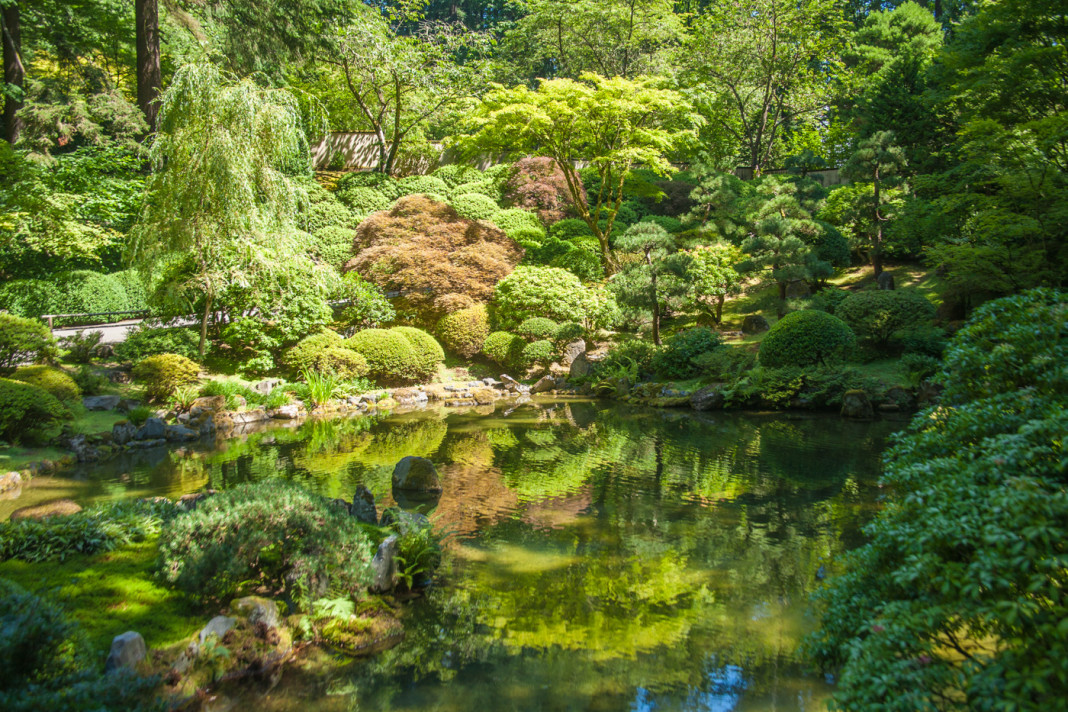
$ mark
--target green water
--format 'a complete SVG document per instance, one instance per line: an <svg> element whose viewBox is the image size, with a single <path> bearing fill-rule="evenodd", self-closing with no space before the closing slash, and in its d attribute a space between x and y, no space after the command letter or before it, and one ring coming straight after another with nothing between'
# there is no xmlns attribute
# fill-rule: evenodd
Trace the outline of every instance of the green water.
<svg viewBox="0 0 1068 712"><path fill-rule="evenodd" d="M445 490L433 516L439 525L454 531L439 579L424 598L406 603L405 638L399 646L368 661L318 660L288 669L273 689L232 692L210 709L305 710L819 710L832 687L798 661L797 644L812 625L806 597L818 584L819 571L860 541L860 527L873 515L881 450L898 423L853 424L836 418L797 418L623 408L609 403L548 401L510 411L506 405L466 413L426 412L388 417L317 422L256 433L215 450L157 451L83 471L81 499L154 494L169 495L270 477L289 477L327 495L348 498L361 482L387 504L392 466L402 455L425 455L438 465Z"/></svg>

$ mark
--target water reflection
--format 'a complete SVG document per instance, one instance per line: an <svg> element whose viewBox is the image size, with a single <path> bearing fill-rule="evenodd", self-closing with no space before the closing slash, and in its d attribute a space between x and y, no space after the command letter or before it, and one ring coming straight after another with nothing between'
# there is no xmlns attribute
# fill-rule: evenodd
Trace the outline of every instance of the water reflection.
<svg viewBox="0 0 1068 712"><path fill-rule="evenodd" d="M407 609L405 642L369 661L317 663L287 672L280 685L254 705L264 710L339 709L772 710L820 710L827 689L821 680L803 675L794 651L809 625L804 609L819 567L859 541L859 528L872 512L881 448L893 425L848 423L835 418L803 419L646 410L576 400L477 413L434 411L385 418L324 421L255 433L216 448L150 453L82 472L84 498L178 493L274 477L288 477L330 496L349 498L358 484L366 485L380 502L389 504L392 465L404 455L426 456L438 464L445 490L433 513L441 525L456 531L437 587Z"/></svg>

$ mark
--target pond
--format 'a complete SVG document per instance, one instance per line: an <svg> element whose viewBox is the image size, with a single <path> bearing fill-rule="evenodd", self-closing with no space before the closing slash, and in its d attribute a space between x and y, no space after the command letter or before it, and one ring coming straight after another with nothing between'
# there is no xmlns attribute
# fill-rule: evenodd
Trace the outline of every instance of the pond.
<svg viewBox="0 0 1068 712"><path fill-rule="evenodd" d="M822 710L831 686L797 659L798 642L813 624L806 602L828 563L861 541L861 527L875 512L881 453L899 422L851 423L837 418L650 410L594 401L548 399L518 408L505 404L462 413L443 410L314 422L256 432L213 449L146 452L83 470L70 485L82 501L120 496L177 495L206 487L221 488L270 477L288 477L326 495L350 499L357 485L365 484L382 504L390 504L391 467L404 455L426 456L438 465L445 491L431 518L452 533L439 578L424 597L407 603L404 641L373 659L352 661L322 657L287 669L274 689L231 700L234 709L283 710Z"/></svg>

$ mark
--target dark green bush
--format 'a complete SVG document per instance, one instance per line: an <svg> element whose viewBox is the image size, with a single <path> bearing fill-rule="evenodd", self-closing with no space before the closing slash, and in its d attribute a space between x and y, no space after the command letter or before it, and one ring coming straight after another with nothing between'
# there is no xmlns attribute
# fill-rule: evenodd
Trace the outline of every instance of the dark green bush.
<svg viewBox="0 0 1068 712"><path fill-rule="evenodd" d="M443 197L449 194L449 189L445 182L440 179L433 176L413 175L400 179L397 183L401 196L405 195L420 194Z"/></svg>
<svg viewBox="0 0 1068 712"><path fill-rule="evenodd" d="M27 279L25 280L12 280L0 285L0 310L6 310L15 315L23 317L38 317L42 315L58 313L56 291L55 286L45 280Z"/></svg>
<svg viewBox="0 0 1068 712"><path fill-rule="evenodd" d="M368 377L380 385L406 385L418 382L420 378L420 359L410 341L402 334L392 330L378 329L365 329L345 340L344 346L362 355L368 363Z"/></svg>
<svg viewBox="0 0 1068 712"><path fill-rule="evenodd" d="M61 340L60 345L66 352L62 358L65 362L78 364L88 364L102 352L101 343L103 335L101 331L77 331L76 333Z"/></svg>
<svg viewBox="0 0 1068 712"><path fill-rule="evenodd" d="M370 213L388 208L393 201L377 190L370 187L352 186L343 189L339 189L336 194L339 200L356 213L365 215Z"/></svg>
<svg viewBox="0 0 1068 712"><path fill-rule="evenodd" d="M510 208L495 213L492 218L492 222L500 229L510 236L516 231L521 229L542 230L541 222L536 214L520 208Z"/></svg>
<svg viewBox="0 0 1068 712"><path fill-rule="evenodd" d="M414 327L400 326L389 330L401 335L409 341L416 356L416 368L415 379L420 382L430 381L438 372L439 366L444 362L444 353L441 346L433 336L425 331Z"/></svg>
<svg viewBox="0 0 1068 712"><path fill-rule="evenodd" d="M126 311L131 308L123 283L113 275L107 275L87 270L79 270L58 275L54 280L56 288L56 307L59 313L93 313Z"/></svg>
<svg viewBox="0 0 1068 712"><path fill-rule="evenodd" d="M905 328L896 332L891 339L892 347L904 354L921 354L940 359L948 344L945 331L939 328L931 326L913 328Z"/></svg>
<svg viewBox="0 0 1068 712"><path fill-rule="evenodd" d="M707 377L722 381L734 380L755 366L757 361L756 354L747 348L735 346L724 345L697 356L693 360L694 365Z"/></svg>
<svg viewBox="0 0 1068 712"><path fill-rule="evenodd" d="M496 202L490 197L476 193L471 193L456 196L450 200L450 205L463 217L474 220L490 220L500 209Z"/></svg>
<svg viewBox="0 0 1068 712"><path fill-rule="evenodd" d="M46 361L54 357L56 351L55 342L48 327L39 321L0 313L0 374L10 373L19 363Z"/></svg>
<svg viewBox="0 0 1068 712"><path fill-rule="evenodd" d="M443 181L450 189L468 182L482 180L482 173L476 168L459 164L448 164L438 168L433 171L432 176Z"/></svg>
<svg viewBox="0 0 1068 712"><path fill-rule="evenodd" d="M72 380L76 383L83 395L87 396L98 395L106 388L110 381L106 376L95 370L90 365L81 365L77 371L71 376Z"/></svg>
<svg viewBox="0 0 1068 712"><path fill-rule="evenodd" d="M576 322L566 322L559 325L552 337L553 340L560 344L566 344L585 337L586 331L582 325Z"/></svg>
<svg viewBox="0 0 1068 712"><path fill-rule="evenodd" d="M152 402L165 402L180 388L196 384L199 380L199 366L191 360L176 354L159 354L142 359L132 370L132 379L143 384L146 397Z"/></svg>
<svg viewBox="0 0 1068 712"><path fill-rule="evenodd" d="M328 590L348 595L360 595L371 581L370 561L375 548L357 520L328 500L284 481L268 481L238 486L201 502L195 511L171 520L162 531L160 550L160 575L178 588L202 601L226 601L241 591L265 587L272 593L282 593L303 609Z"/></svg>
<svg viewBox="0 0 1068 712"><path fill-rule="evenodd" d="M516 330L518 335L530 341L553 339L559 329L559 325L554 321L550 319L542 317L533 317L523 321Z"/></svg>
<svg viewBox="0 0 1068 712"><path fill-rule="evenodd" d="M688 379L701 375L701 368L695 363L694 359L719 347L722 343L719 334L710 328L696 327L679 332L666 339L654 360L653 367L658 374L669 379Z"/></svg>
<svg viewBox="0 0 1068 712"><path fill-rule="evenodd" d="M488 335L482 347L483 354L492 361L505 369L523 367L523 353L526 343L522 338L509 332L497 331Z"/></svg>
<svg viewBox="0 0 1068 712"><path fill-rule="evenodd" d="M855 337L844 321L825 312L813 310L803 310L788 314L778 321L765 336L760 345L759 358L761 365L772 368L787 366L802 366L820 363L837 356L854 345Z"/></svg>
<svg viewBox="0 0 1068 712"><path fill-rule="evenodd" d="M555 223L549 227L549 236L556 238L562 241L572 241L579 238L594 238L593 232L584 220L575 218L566 218Z"/></svg>
<svg viewBox="0 0 1068 712"><path fill-rule="evenodd" d="M851 292L842 288L832 287L827 287L814 294L809 302L809 308L827 312L834 315L837 307L843 300L850 296Z"/></svg>
<svg viewBox="0 0 1068 712"><path fill-rule="evenodd" d="M147 322L144 322L128 332L125 341L115 345L114 352L117 359L127 363L135 363L149 356L170 353L181 355L191 360L198 360L199 333L194 327L170 327L154 326Z"/></svg>
<svg viewBox="0 0 1068 712"><path fill-rule="evenodd" d="M527 247L526 264L556 267L570 271L583 280L592 281L604 278L604 270L600 259L599 248L594 238L580 238L570 242L553 237L549 237ZM514 239L520 239L520 235L512 233Z"/></svg>
<svg viewBox="0 0 1068 712"><path fill-rule="evenodd" d="M56 368L42 365L20 367L10 376L11 380L23 382L40 388L53 396L68 407L80 404L81 396L81 391L76 382L64 372Z"/></svg>
<svg viewBox="0 0 1068 712"><path fill-rule="evenodd" d="M605 358L594 366L594 377L599 378L625 378L633 384L652 374L658 349L651 343L636 338L616 345L609 350Z"/></svg>
<svg viewBox="0 0 1068 712"><path fill-rule="evenodd" d="M835 316L843 320L852 330L860 341L880 350L888 350L893 337L902 330L927 327L935 314L935 307L921 294L908 290L874 290L854 293L842 300L835 309Z"/></svg>
<svg viewBox="0 0 1068 712"><path fill-rule="evenodd" d="M130 310L147 309L147 290L145 284L140 275L136 270L131 269L114 273L110 276L121 285L126 296L128 307Z"/></svg>
<svg viewBox="0 0 1068 712"><path fill-rule="evenodd" d="M437 324L436 331L438 337L443 346L449 351L465 358L470 358L480 351L490 331L487 311L485 305L477 305L462 309L442 317Z"/></svg>
<svg viewBox="0 0 1068 712"><path fill-rule="evenodd" d="M352 172L344 175L337 181L337 191L341 192L354 187L362 187L373 188L390 200L396 200L401 194L397 185L397 181L390 175L379 172Z"/></svg>
<svg viewBox="0 0 1068 712"><path fill-rule="evenodd" d="M552 362L556 353L553 342L548 340L537 340L525 345L522 351L522 362L525 367L540 366L545 366Z"/></svg>
<svg viewBox="0 0 1068 712"><path fill-rule="evenodd" d="M17 441L23 439L35 440L44 435L45 431L58 423L71 417L69 409L53 396L40 388L26 383L0 378L0 438Z"/></svg>
<svg viewBox="0 0 1068 712"><path fill-rule="evenodd" d="M900 363L905 374L912 383L917 384L921 383L936 374L941 366L941 361L934 357L920 353L905 353L901 358Z"/></svg>

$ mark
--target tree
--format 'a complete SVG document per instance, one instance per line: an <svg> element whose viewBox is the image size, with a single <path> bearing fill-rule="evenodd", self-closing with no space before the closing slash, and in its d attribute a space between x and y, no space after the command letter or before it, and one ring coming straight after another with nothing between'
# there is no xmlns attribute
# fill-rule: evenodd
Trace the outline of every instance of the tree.
<svg viewBox="0 0 1068 712"><path fill-rule="evenodd" d="M337 53L324 56L324 60L337 66L358 116L376 136L379 154L376 170L389 174L394 172L402 144L424 126L426 122L459 100L472 94L482 80L481 62L476 59L484 38L454 25L424 24L414 35L399 35L384 17L374 12L366 12L359 22L348 25L338 32ZM466 62L457 62L457 55L463 51L471 55Z"/></svg>
<svg viewBox="0 0 1068 712"><path fill-rule="evenodd" d="M843 569L817 597L822 609L820 630L808 639L808 651L821 666L839 671L836 704L850 710L1042 710L1068 694L1068 610L1063 593L1068 582L1064 561L1068 516L1063 441L1068 428L1068 383L1063 365L1068 357L1068 303L1062 291L1041 289L983 304L950 344L939 379L944 388L941 404L917 415L888 452L883 487L892 496L866 531L868 543L846 557Z"/></svg>
<svg viewBox="0 0 1068 712"><path fill-rule="evenodd" d="M551 157L562 171L575 209L599 242L602 262L608 275L616 272L617 264L608 240L623 197L623 184L634 167L646 167L663 176L672 170L667 156L692 137L690 108L679 93L657 87L655 80L643 78L634 81L618 77L610 79L588 73L579 81L560 79L542 81L535 91L523 86L508 88L495 84L471 113L468 135L460 139L461 145L471 153L491 152L527 153ZM586 161L600 180L597 195L585 195L577 162Z"/></svg>
<svg viewBox="0 0 1068 712"><path fill-rule="evenodd" d="M22 96L25 73L25 69L22 58L21 28L19 6L15 0L6 0L0 3L0 40L2 40L3 75L4 86L2 94L4 98L3 121L4 137L12 146L18 141L21 128L21 121L17 115L22 103Z"/></svg>
<svg viewBox="0 0 1068 712"><path fill-rule="evenodd" d="M144 114L150 132L154 129L158 112L157 102L162 85L160 57L159 17L158 0L135 0L135 29L137 64L137 104Z"/></svg>
<svg viewBox="0 0 1068 712"><path fill-rule="evenodd" d="M653 343L661 346L660 322L668 300L672 297L680 297L689 289L685 279L687 256L679 253L675 238L659 225L651 222L639 222L626 230L617 240L617 248L624 252L637 254L638 259L625 264L623 269L609 281L610 287L620 305L650 311Z"/></svg>
<svg viewBox="0 0 1068 712"><path fill-rule="evenodd" d="M683 49L685 77L696 106L707 119L713 144L708 147L719 163L740 160L758 175L781 156L783 145L807 122L815 120L826 108L831 98L831 79L840 71L844 26L837 4L810 0L742 0L738 2L713 4L694 23L692 36Z"/></svg>
<svg viewBox="0 0 1068 712"><path fill-rule="evenodd" d="M720 324L722 317L722 309L726 296L739 292L741 288L741 277L735 266L743 260L743 255L738 248L728 242L716 242L711 244L698 246L684 252L689 261L686 272L686 279L690 288L689 296L692 304L707 315L714 324Z"/></svg>
<svg viewBox="0 0 1068 712"><path fill-rule="evenodd" d="M154 172L148 183L145 210L131 237L130 257L144 273L154 273L183 303L200 306L201 315L199 351L203 356L209 320L224 299L236 300L262 316L281 305L297 303L296 292L324 295L333 270L313 267L298 244L295 223L297 193L285 170L308 170L307 145L296 100L286 91L261 88L249 80L238 81L228 77L211 65L187 65L179 70L162 98L156 135L149 152Z"/></svg>
<svg viewBox="0 0 1068 712"><path fill-rule="evenodd" d="M852 180L870 183L872 188L871 202L868 207L870 219L871 230L869 234L870 256L875 276L878 277L883 272L883 239L884 225L891 217L885 213L885 200L882 195L886 187L892 187L899 178L906 166L905 156L901 148L894 144L894 133L887 131L881 131L860 142L857 151L853 154L843 170L844 175Z"/></svg>

